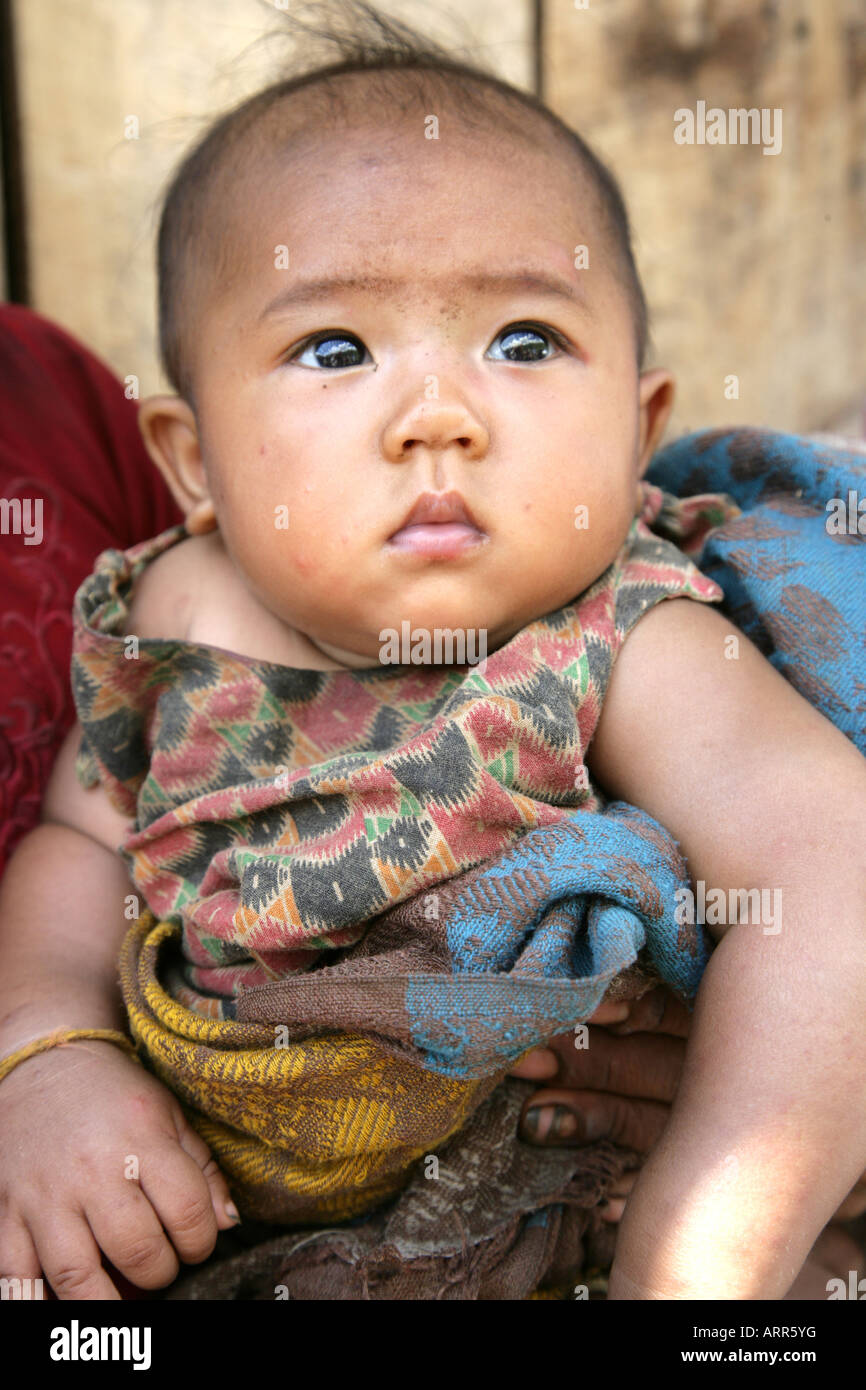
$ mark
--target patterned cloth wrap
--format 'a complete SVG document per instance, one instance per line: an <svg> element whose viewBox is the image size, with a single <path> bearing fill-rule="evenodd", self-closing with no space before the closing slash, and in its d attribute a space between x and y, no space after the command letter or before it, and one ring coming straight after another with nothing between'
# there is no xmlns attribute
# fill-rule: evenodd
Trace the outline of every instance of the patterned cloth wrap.
<svg viewBox="0 0 866 1390"><path fill-rule="evenodd" d="M692 434L655 457L626 543L609 569L570 605L531 623L478 667L379 667L346 673L295 670L203 645L149 638L130 650L123 623L135 582L147 562L186 535L182 525L125 552L106 551L76 595L72 683L84 736L76 767L85 786L99 781L134 826L119 848L147 905L127 934L120 977L133 1033L145 1062L176 1093L223 1168L244 1216L272 1224L273 1239L182 1280L173 1297L321 1297L519 1297L573 1279L584 1263L610 1256L610 1234L594 1208L632 1155L605 1142L579 1150L539 1152L517 1141L515 1125L528 1086L504 1074L534 1044L578 1026L604 998L634 997L661 979L690 1001L709 954L703 931L676 924L676 893L690 881L677 847L663 827L636 808L606 801L584 765L617 651L644 611L669 596L719 603L793 683L866 752L864 686L856 677L864 627L863 538L828 529L827 501L863 488L866 460L853 452L759 430Z"/></svg>

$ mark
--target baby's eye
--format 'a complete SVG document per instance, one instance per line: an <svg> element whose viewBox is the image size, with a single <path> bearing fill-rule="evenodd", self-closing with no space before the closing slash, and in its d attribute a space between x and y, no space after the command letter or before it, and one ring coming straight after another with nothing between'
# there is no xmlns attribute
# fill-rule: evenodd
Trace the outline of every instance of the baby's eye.
<svg viewBox="0 0 866 1390"><path fill-rule="evenodd" d="M502 352L508 355L500 360L517 361L546 361L551 354L543 351L545 338L558 347L565 347L564 340L550 328L526 324L509 325L498 334L493 343L503 340Z"/></svg>
<svg viewBox="0 0 866 1390"><path fill-rule="evenodd" d="M311 339L287 360L298 361L303 365L330 368L340 368L360 365L366 351L360 341L346 332L330 330L322 333ZM302 360L307 353L313 353L313 362Z"/></svg>

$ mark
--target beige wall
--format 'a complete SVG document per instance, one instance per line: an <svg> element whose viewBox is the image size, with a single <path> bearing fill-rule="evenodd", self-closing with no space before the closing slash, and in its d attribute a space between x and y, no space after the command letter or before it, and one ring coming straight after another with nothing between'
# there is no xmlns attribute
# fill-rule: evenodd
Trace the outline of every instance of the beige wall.
<svg viewBox="0 0 866 1390"><path fill-rule="evenodd" d="M542 41L547 101L610 161L623 186L637 232L638 255L654 320L656 359L675 369L680 385L673 431L743 421L789 429L819 429L856 408L866 392L866 273L866 17L861 0L786 0L775 17L761 0L591 0L580 10L573 0L544 0ZM15 6L33 306L72 330L122 376L137 375L143 395L163 388L155 357L155 290L152 261L160 191L182 152L211 116L277 75L286 40L263 41L262 34L281 30L279 9L260 0L18 0ZM511 81L531 89L535 67L532 0L464 0L464 4L381 0L380 8L480 55ZM709 106L782 108L783 148L778 156L764 156L756 146L681 146L673 141L674 111L703 99ZM740 399L726 399L725 380L737 376ZM138 119L138 138L127 138L130 116Z"/></svg>

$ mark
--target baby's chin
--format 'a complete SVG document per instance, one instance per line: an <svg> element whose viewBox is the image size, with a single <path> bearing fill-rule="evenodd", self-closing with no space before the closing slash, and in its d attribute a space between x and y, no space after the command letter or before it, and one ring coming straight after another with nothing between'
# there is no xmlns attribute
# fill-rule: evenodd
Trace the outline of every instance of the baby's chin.
<svg viewBox="0 0 866 1390"><path fill-rule="evenodd" d="M382 595L368 595L366 602L353 595L358 606L348 626L345 605L319 613L319 619L306 634L312 651L348 670L394 665L455 666L478 664L505 645L524 628L576 601L604 574L618 554L620 546L612 544L601 553L562 557L552 568L534 557L497 578L472 583L467 575L430 571L405 583L405 591L382 602Z"/></svg>

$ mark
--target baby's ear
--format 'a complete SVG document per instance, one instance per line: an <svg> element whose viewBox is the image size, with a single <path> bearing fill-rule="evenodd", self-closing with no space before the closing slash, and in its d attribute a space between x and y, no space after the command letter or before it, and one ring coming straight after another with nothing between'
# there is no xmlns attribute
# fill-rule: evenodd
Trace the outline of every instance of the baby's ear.
<svg viewBox="0 0 866 1390"><path fill-rule="evenodd" d="M179 396L158 395L145 398L140 405L138 415L139 428L147 450L166 482L176 502L185 515L187 530L192 534L203 534L216 528L216 517L202 458L195 414L189 405Z"/></svg>
<svg viewBox="0 0 866 1390"><path fill-rule="evenodd" d="M676 386L675 379L670 371L661 367L641 373L639 380L639 419L640 429L638 445L638 478L642 477L653 455L659 446L672 410Z"/></svg>

